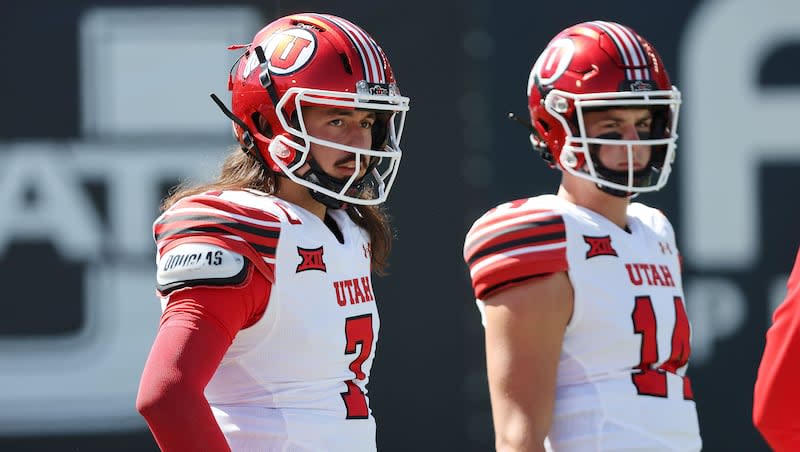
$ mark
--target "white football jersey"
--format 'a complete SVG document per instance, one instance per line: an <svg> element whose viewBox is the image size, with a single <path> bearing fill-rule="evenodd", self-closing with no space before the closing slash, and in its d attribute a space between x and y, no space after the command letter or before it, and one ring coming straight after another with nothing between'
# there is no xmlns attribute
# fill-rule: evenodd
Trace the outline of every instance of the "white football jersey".
<svg viewBox="0 0 800 452"><path fill-rule="evenodd" d="M255 324L239 331L204 393L223 432L233 451L375 451L375 423L369 407L366 388L375 351L379 328L378 312L371 282L371 260L369 235L351 220L344 211L329 209L328 214L336 221L344 239L342 244L321 219L306 210L275 197L254 191L223 191L187 197L175 204L156 221L156 238L159 250L159 274L163 279L191 253L166 256L179 247L221 247L225 252L211 253L209 259L219 257L219 278L233 277L239 267L228 256L244 256L271 279L272 285L267 307L263 315ZM208 265L204 265L197 278L209 280Z"/></svg>
<svg viewBox="0 0 800 452"><path fill-rule="evenodd" d="M631 204L628 209L628 231L620 228L603 216L553 195L545 195L504 204L490 211L476 222L468 234L465 244L465 258L469 266L479 308L483 314L483 298L495 291L536 276L566 270L574 291L574 311L565 332L558 370L553 422L546 443L549 451L666 450L694 451L701 448L697 415L689 379L685 374L690 353L690 327L686 314L681 275L681 263L671 224L661 212L638 203Z"/></svg>

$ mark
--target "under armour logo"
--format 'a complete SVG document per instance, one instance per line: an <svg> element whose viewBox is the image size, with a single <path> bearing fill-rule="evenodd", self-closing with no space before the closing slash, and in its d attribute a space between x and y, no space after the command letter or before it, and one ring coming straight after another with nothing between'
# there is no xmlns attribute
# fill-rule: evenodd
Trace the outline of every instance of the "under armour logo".
<svg viewBox="0 0 800 452"><path fill-rule="evenodd" d="M298 246L297 248L298 254L302 260L297 266L296 273L309 270L318 270L326 272L326 265L323 260L323 256L324 250L322 246L315 249L306 249Z"/></svg>
<svg viewBox="0 0 800 452"><path fill-rule="evenodd" d="M586 259L589 259L593 257L605 255L610 256L618 256L617 252L611 245L611 239L609 235L600 237L583 236L584 240L590 247L586 254Z"/></svg>
<svg viewBox="0 0 800 452"><path fill-rule="evenodd" d="M671 249L669 243L665 242L659 242L659 244L662 254L673 254Z"/></svg>

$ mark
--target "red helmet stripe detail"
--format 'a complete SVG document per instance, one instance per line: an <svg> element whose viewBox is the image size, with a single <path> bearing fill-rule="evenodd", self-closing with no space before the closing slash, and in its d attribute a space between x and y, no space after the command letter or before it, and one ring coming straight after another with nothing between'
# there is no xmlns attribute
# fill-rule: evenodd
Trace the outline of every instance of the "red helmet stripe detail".
<svg viewBox="0 0 800 452"><path fill-rule="evenodd" d="M646 57L639 41L626 28L614 23L608 22L596 21L591 22L603 30L614 42L622 59L625 66L646 66ZM649 70L634 69L626 68L626 77L630 80L641 80L650 78Z"/></svg>
<svg viewBox="0 0 800 452"><path fill-rule="evenodd" d="M603 24L611 37L617 42L617 46L623 48L629 59L626 63L627 66L639 66L638 56L635 50L627 39L623 31L618 28L620 27L615 27L613 23L607 22ZM638 69L634 69L627 72L630 74L629 79L641 79L642 74Z"/></svg>
<svg viewBox="0 0 800 452"><path fill-rule="evenodd" d="M382 83L387 83L387 78L385 74L382 55L382 51L374 40L362 29L348 22L349 25L353 27L353 32L358 36L360 36L367 47L370 58L370 62L374 64L373 68L374 70L374 78L373 82Z"/></svg>
<svg viewBox="0 0 800 452"><path fill-rule="evenodd" d="M376 58L376 68L378 76L376 80L380 83L388 83L389 81L385 71L383 51L373 39L362 29L356 27L359 32L364 36L367 42L372 49Z"/></svg>
<svg viewBox="0 0 800 452"><path fill-rule="evenodd" d="M623 61L624 66L626 66L625 73L628 80L635 80L633 70L629 68L632 64L631 60L632 56L630 49L625 47L619 35L609 27L610 24L606 22L596 21L591 23L593 23L606 33L612 40L617 48L617 50Z"/></svg>
<svg viewBox="0 0 800 452"><path fill-rule="evenodd" d="M332 22L342 30L350 39L354 44L362 61L362 65L364 68L365 78L368 82L375 83L386 83L386 78L382 70L382 60L377 46L371 38L361 29L348 21L340 18L327 15L322 16Z"/></svg>
<svg viewBox="0 0 800 452"><path fill-rule="evenodd" d="M636 35L630 28L614 23L609 23L614 27L618 28L622 32L624 37L627 37L627 40L635 51L635 55L639 57L633 62L638 63L637 65L645 67L643 77L645 79L650 79L650 72L647 58L640 41Z"/></svg>
<svg viewBox="0 0 800 452"><path fill-rule="evenodd" d="M367 81L375 83L386 83L386 78L383 70L383 62L381 56L381 52L373 39L360 28L347 21L343 20L356 37L365 47L365 52L369 58L373 78Z"/></svg>

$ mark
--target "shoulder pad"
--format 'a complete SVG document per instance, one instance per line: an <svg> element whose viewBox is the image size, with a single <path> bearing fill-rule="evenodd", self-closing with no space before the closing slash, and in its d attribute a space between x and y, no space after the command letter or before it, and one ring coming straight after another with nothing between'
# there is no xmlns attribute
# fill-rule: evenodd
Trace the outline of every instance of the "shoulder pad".
<svg viewBox="0 0 800 452"><path fill-rule="evenodd" d="M273 264L282 223L280 218L265 210L238 204L212 195L195 195L180 200L156 220L153 226L154 238L159 249L167 247L176 240L191 243L200 243L214 241L227 241L230 245L224 247L247 257L254 263L262 259Z"/></svg>
<svg viewBox="0 0 800 452"><path fill-rule="evenodd" d="M476 221L469 231L465 240L464 256L468 263L476 258L476 255L485 255L487 251L497 252L502 250L502 246L498 248L499 242L506 242L512 247L524 244L533 245L557 242L565 242L566 237L563 213L558 209L543 207L536 197L528 200L521 200L503 204L489 211Z"/></svg>
<svg viewBox="0 0 800 452"><path fill-rule="evenodd" d="M185 243L177 246L160 257L156 277L158 290L163 294L185 287L201 285L211 285L222 286L240 284L245 278L249 262L245 257L237 253L215 245L200 243Z"/></svg>
<svg viewBox="0 0 800 452"><path fill-rule="evenodd" d="M673 228L669 220L661 210L638 203L631 203L628 209L629 215L637 218L643 223L657 233L661 234L665 234L670 236L674 235Z"/></svg>
<svg viewBox="0 0 800 452"><path fill-rule="evenodd" d="M566 227L562 214L559 209L550 208L549 202L542 202L538 197L504 204L489 212L478 220L468 232L464 246L464 259L469 269L476 298L483 299L487 295L515 283L532 277L566 270L569 268L566 253Z"/></svg>

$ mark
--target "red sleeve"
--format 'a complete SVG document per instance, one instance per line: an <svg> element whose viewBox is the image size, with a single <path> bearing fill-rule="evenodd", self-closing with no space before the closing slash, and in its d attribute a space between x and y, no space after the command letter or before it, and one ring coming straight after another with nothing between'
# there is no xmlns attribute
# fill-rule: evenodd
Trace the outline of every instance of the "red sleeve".
<svg viewBox="0 0 800 452"><path fill-rule="evenodd" d="M241 285L234 287L197 286L178 290L170 294L155 341L152 347L141 378L136 404L138 410L145 419L160 448L165 451L226 451L230 450L204 395L205 388L215 372L237 332L255 322L265 311L271 287L265 276L251 267L248 276Z"/></svg>
<svg viewBox="0 0 800 452"><path fill-rule="evenodd" d="M800 450L800 419L797 406L800 396L800 329L800 253L798 253L792 273L789 279L786 300L776 309L773 319L773 324L767 332L766 345L758 371L754 394L753 419L755 425L773 449L777 451L793 451Z"/></svg>
<svg viewBox="0 0 800 452"><path fill-rule="evenodd" d="M526 208L525 204L517 205L510 203L515 207L493 210L476 222L466 236L464 250L464 258L469 270L476 299L484 299L489 295L511 287L533 277L568 270L566 254L566 231L562 215L551 210Z"/></svg>

